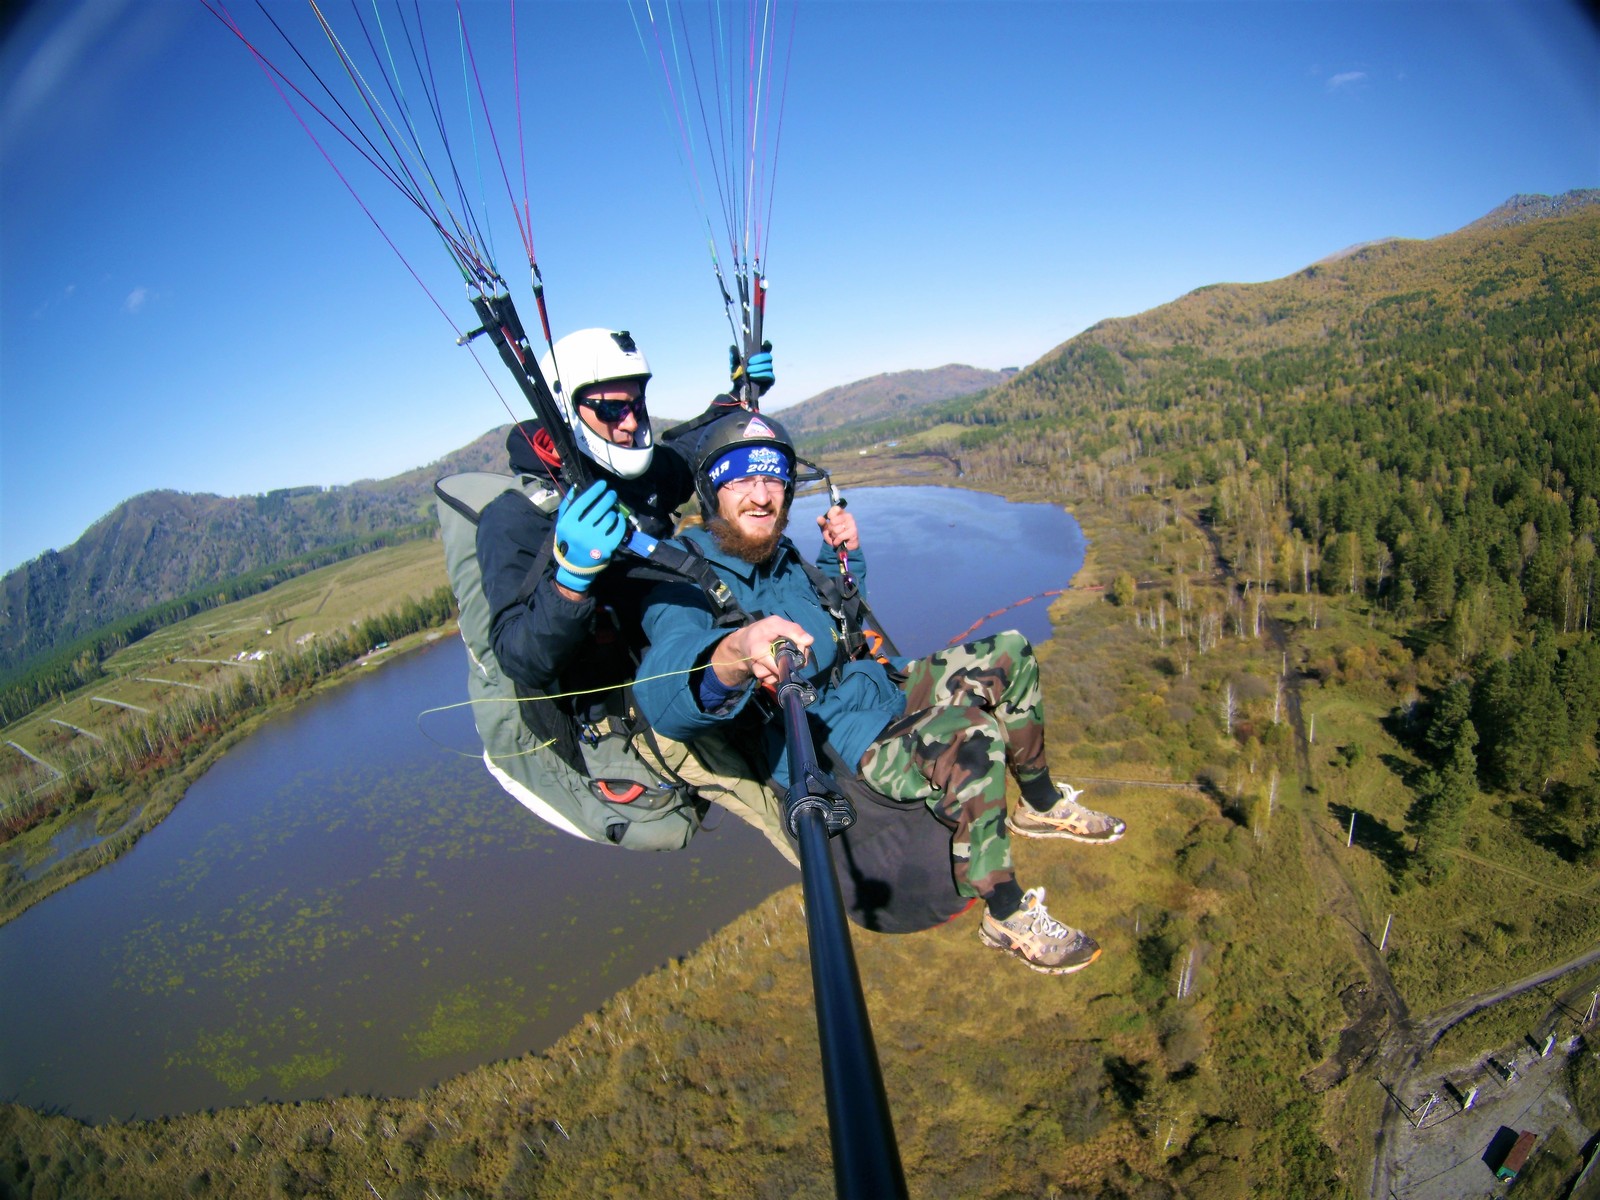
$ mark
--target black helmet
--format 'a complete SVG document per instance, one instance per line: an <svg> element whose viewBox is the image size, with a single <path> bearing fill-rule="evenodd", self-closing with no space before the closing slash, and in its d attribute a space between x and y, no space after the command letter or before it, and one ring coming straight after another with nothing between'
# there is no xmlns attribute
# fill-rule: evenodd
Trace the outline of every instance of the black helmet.
<svg viewBox="0 0 1600 1200"><path fill-rule="evenodd" d="M731 450L748 447L770 446L781 452L788 461L788 475L785 488L785 503L792 499L798 462L793 441L784 426L774 418L755 412L739 409L715 421L705 428L692 458L696 491L704 517L708 519L718 512L716 489L708 475L719 459Z"/></svg>

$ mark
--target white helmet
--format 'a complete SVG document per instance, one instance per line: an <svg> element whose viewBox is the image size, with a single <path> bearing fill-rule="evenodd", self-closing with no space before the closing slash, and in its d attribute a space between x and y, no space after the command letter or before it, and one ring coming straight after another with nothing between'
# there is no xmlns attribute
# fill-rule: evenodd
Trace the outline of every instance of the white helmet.
<svg viewBox="0 0 1600 1200"><path fill-rule="evenodd" d="M652 375L647 361L628 332L593 327L571 333L558 340L541 361L541 369L575 436L580 451L619 478L635 478L646 472L653 454L653 441L648 415L641 405L638 415L638 426L633 447L618 446L597 435L582 419L573 399L581 390L594 384L624 380L637 380L642 390Z"/></svg>

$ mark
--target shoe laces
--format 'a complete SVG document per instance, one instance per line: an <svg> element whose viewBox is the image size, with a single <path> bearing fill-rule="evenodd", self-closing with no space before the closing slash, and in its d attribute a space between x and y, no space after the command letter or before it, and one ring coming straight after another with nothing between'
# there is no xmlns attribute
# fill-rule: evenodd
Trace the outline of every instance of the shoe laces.
<svg viewBox="0 0 1600 1200"><path fill-rule="evenodd" d="M1064 941L1070 938L1074 932L1070 927L1052 917L1048 912L1044 903L1044 889L1034 889L1036 896L1036 902L1030 910L1029 924L1033 931L1047 938Z"/></svg>

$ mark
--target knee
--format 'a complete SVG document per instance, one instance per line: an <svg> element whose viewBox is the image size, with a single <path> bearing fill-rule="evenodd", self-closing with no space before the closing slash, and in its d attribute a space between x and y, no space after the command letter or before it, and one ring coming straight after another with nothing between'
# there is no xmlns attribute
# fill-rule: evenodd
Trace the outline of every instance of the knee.
<svg viewBox="0 0 1600 1200"><path fill-rule="evenodd" d="M989 652L992 661L1008 665L1013 675L1019 670L1032 669L1035 662L1035 653L1030 641L1018 631L1008 630L993 635L989 640Z"/></svg>
<svg viewBox="0 0 1600 1200"><path fill-rule="evenodd" d="M995 647L996 661L1007 665L1007 674L1014 687L1029 687L1039 678L1039 668L1033 647L1024 635L1016 631L1006 631L995 636Z"/></svg>
<svg viewBox="0 0 1600 1200"><path fill-rule="evenodd" d="M1024 659L1033 660L1034 650L1026 636L1015 630L1007 630L994 635L994 647L997 653L1007 656L1019 662Z"/></svg>
<svg viewBox="0 0 1600 1200"><path fill-rule="evenodd" d="M962 784L1003 771L1006 740L1004 728L996 716L985 709L971 709L968 715L968 723L959 735L953 748L952 790L961 790Z"/></svg>

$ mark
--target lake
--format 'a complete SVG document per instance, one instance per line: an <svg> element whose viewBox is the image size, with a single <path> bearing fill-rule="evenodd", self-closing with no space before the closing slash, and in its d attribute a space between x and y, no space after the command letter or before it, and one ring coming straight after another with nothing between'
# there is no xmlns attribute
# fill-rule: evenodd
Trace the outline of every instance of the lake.
<svg viewBox="0 0 1600 1200"><path fill-rule="evenodd" d="M482 1063L542 1049L613 994L799 877L756 831L713 813L709 828L681 852L642 855L583 842L550 829L498 789L481 764L465 696L466 651L452 635L282 714L227 754L191 788L175 811L124 856L0 928L0 1097L90 1120L156 1116L265 1099L309 1098L348 1092L406 1095ZM870 560L869 597L906 654L928 653L988 613L1042 591L1066 586L1083 561L1084 542L1075 520L1052 505L1014 505L986 494L939 488L858 489L850 498ZM1042 599L986 622L976 633L1016 627L1038 640L1049 633ZM799 500L790 534L805 548L817 546L817 497Z"/></svg>

